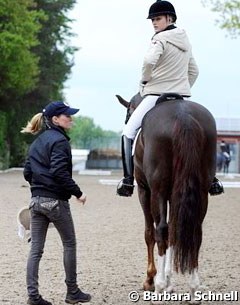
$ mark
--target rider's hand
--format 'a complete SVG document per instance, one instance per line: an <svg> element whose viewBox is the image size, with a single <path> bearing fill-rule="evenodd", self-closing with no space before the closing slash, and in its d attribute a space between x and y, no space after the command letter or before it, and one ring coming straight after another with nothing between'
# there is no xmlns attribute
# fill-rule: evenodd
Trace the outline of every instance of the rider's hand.
<svg viewBox="0 0 240 305"><path fill-rule="evenodd" d="M78 198L77 197L77 201L83 204L84 205L86 201L87 198L85 193L82 193L82 196Z"/></svg>

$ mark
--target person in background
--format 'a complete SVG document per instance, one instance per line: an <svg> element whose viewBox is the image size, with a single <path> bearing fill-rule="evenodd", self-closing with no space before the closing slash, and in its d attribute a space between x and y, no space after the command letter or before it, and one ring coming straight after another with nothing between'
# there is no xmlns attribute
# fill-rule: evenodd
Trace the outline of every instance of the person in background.
<svg viewBox="0 0 240 305"><path fill-rule="evenodd" d="M151 20L155 33L151 40L150 46L144 58L142 70L142 75L140 83L140 93L143 98L142 102L135 110L124 127L122 137L122 157L124 176L118 185L117 190L118 195L127 197L133 195L134 185L132 146L134 139L141 124L144 116L149 110L155 106L156 102L161 95L165 93L177 93L185 98L191 97L191 88L197 79L199 71L193 55L191 46L185 30L179 28L175 25L177 18L174 6L169 1L157 1L150 6L147 19ZM212 196L223 192L223 187L217 178L215 178L209 192Z"/></svg>
<svg viewBox="0 0 240 305"><path fill-rule="evenodd" d="M72 115L76 114L79 110L71 107L60 101L53 101L46 106L41 113L35 115L21 132L26 133L37 134L41 132L30 146L24 169L24 178L30 183L32 199L30 204L31 222L31 247L27 264L27 289L29 298L28 305L51 305L52 303L46 300L39 294L38 281L39 264L44 250L44 246L48 229L49 223L52 222L56 228L61 238L64 250L63 254L64 258L65 280L67 291L65 302L71 304L90 301L91 297L89 293L84 293L78 286L77 277L76 240L74 225L68 200L73 194L79 203L85 204L86 196L72 178L72 158L68 135L66 134L66 130L70 129L72 125Z"/></svg>
<svg viewBox="0 0 240 305"><path fill-rule="evenodd" d="M223 139L220 144L220 148L222 153L228 158L230 158L230 148L228 143L226 143Z"/></svg>

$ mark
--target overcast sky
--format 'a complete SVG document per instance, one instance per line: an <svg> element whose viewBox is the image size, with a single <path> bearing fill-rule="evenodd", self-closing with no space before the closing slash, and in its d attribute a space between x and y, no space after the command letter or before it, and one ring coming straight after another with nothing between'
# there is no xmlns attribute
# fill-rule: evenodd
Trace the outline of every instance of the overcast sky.
<svg viewBox="0 0 240 305"><path fill-rule="evenodd" d="M117 101L114 94L119 94L129 100L138 90L138 86L141 75L142 64L144 55L149 45L150 40L154 32L150 21L146 19L149 8L153 1L145 0L123 0L119 1L107 0L79 0L69 17L76 19L72 26L72 31L78 35L71 41L72 45L79 47L79 51L75 53L75 62L70 79L66 83L65 95L67 101L71 106L80 108L80 114L94 119L95 124L106 130L121 131L124 123L125 110ZM234 39L227 37L227 32L218 28L215 23L217 15L211 12L209 8L204 8L199 0L192 1L186 0L176 1L171 1L175 7L177 15L177 26L186 30L193 48L193 53L199 67L200 73L198 78L192 89L192 100L202 104L209 109L216 118L223 117L240 117L240 79L239 75L240 67L239 53L240 47L240 38Z"/></svg>

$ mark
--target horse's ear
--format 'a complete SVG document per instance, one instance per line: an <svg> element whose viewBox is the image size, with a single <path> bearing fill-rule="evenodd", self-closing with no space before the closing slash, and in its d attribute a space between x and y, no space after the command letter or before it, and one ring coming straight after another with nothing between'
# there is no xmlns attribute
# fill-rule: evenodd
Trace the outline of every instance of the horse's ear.
<svg viewBox="0 0 240 305"><path fill-rule="evenodd" d="M124 107L128 108L129 106L129 102L128 102L119 95L116 95L116 96L118 100Z"/></svg>

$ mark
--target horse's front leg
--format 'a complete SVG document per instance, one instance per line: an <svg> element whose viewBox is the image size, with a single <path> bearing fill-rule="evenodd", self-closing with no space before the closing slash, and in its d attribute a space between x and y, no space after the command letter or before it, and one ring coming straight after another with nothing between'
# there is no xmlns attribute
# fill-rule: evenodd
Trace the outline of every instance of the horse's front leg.
<svg viewBox="0 0 240 305"><path fill-rule="evenodd" d="M172 283L173 267L173 249L172 247L168 247L167 251L166 249L166 254L162 255L158 255L157 276L156 274L155 283L155 291L159 293L163 291L164 290L169 293L171 293L175 291L175 289Z"/></svg>
<svg viewBox="0 0 240 305"><path fill-rule="evenodd" d="M147 247L148 260L147 271L147 277L143 285L144 290L153 290L154 288L154 278L156 274L156 269L154 259L154 248L155 244L154 231L155 231L153 223L153 219L151 214L150 203L150 191L139 183L138 188L138 192L139 198L143 211L145 219L145 240Z"/></svg>
<svg viewBox="0 0 240 305"><path fill-rule="evenodd" d="M171 246L170 248L169 246L166 252L166 256L165 271L166 286L166 290L167 292L171 293L175 291L175 289L172 283L173 267L173 247Z"/></svg>
<svg viewBox="0 0 240 305"><path fill-rule="evenodd" d="M154 234L154 230L153 221L152 224L146 223L145 228L145 241L147 246L148 260L147 273L147 277L145 281L143 286L144 290L153 290L154 288L154 278L156 274L157 271L156 270L154 259L154 247L155 243Z"/></svg>
<svg viewBox="0 0 240 305"><path fill-rule="evenodd" d="M155 292L157 292L158 293L163 291L166 287L165 269L166 255L164 254L162 255L158 254L157 271L157 273L155 279Z"/></svg>

